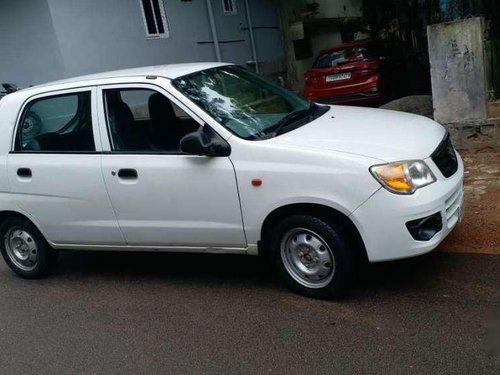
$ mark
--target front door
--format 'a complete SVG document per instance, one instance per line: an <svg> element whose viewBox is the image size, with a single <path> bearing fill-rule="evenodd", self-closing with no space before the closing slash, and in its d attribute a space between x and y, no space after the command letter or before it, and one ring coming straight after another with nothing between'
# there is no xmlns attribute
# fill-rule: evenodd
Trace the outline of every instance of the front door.
<svg viewBox="0 0 500 375"><path fill-rule="evenodd" d="M106 191L101 169L100 143L97 126L95 87L47 94L31 98L24 107L17 128L13 149L8 157L9 181L13 198L22 211L28 214L39 227L48 240L54 244L79 246L106 245L124 245L125 241L119 227Z"/></svg>
<svg viewBox="0 0 500 375"><path fill-rule="evenodd" d="M133 246L191 248L242 248L246 247L235 174L231 161L226 157L207 157L182 154L179 149L179 141L186 134L199 128L200 124L169 99L164 92L146 85L105 86L99 89L102 98L101 123L101 133L109 135L109 153L103 154L102 169L112 204L128 245Z"/></svg>

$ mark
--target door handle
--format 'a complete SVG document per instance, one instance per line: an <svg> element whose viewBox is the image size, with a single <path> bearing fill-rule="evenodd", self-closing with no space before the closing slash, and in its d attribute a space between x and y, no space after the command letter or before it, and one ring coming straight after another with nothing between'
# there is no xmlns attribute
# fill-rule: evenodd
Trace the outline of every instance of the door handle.
<svg viewBox="0 0 500 375"><path fill-rule="evenodd" d="M138 174L136 170L134 169L120 169L118 172L118 177L124 179L136 179L138 178Z"/></svg>
<svg viewBox="0 0 500 375"><path fill-rule="evenodd" d="M17 171L17 175L20 177L26 178L30 178L32 177L32 173L31 169L27 168L19 168Z"/></svg>

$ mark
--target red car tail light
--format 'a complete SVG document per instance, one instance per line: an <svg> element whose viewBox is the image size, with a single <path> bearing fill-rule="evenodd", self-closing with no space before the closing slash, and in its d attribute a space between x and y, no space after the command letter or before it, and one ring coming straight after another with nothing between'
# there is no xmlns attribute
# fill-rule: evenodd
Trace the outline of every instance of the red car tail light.
<svg viewBox="0 0 500 375"><path fill-rule="evenodd" d="M313 86L318 85L320 82L320 75L306 75L305 79L306 85Z"/></svg>

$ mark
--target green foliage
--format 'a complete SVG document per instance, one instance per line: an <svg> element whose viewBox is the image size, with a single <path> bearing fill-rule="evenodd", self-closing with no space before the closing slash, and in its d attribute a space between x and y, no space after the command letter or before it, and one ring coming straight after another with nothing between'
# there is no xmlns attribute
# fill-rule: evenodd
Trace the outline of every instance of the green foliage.
<svg viewBox="0 0 500 375"><path fill-rule="evenodd" d="M439 0L363 0L363 18L364 22L374 35L379 35L380 31L385 30L389 30L397 24L396 20L403 18L409 20L410 26L415 29L420 27L415 23L419 22L418 17L413 17L420 12L418 11L424 9L428 24L440 22Z"/></svg>
<svg viewBox="0 0 500 375"><path fill-rule="evenodd" d="M484 14L487 19L491 21L491 25L489 39L496 39L500 38L500 0L483 0Z"/></svg>
<svg viewBox="0 0 500 375"><path fill-rule="evenodd" d="M488 40L485 42L485 46L486 52L491 52L496 54L500 54L500 39L495 39L497 40Z"/></svg>
<svg viewBox="0 0 500 375"><path fill-rule="evenodd" d="M388 27L391 21L395 18L396 14L396 5L394 0L382 0L376 1L364 0L362 8L363 10L363 19L366 24L373 34L377 35L380 31Z"/></svg>
<svg viewBox="0 0 500 375"><path fill-rule="evenodd" d="M411 15L417 14L417 9L424 9L426 14L428 24L438 23L442 21L442 13L453 19L463 18L473 16L483 16L489 21L491 26L489 38L494 39L500 38L500 0L449 0L445 9L440 9L440 0L363 0L363 21L366 26L375 35L379 35L380 31L385 30L389 30L399 23L394 20L409 19L411 29L417 29L419 25L411 25L412 22L417 22L417 19Z"/></svg>

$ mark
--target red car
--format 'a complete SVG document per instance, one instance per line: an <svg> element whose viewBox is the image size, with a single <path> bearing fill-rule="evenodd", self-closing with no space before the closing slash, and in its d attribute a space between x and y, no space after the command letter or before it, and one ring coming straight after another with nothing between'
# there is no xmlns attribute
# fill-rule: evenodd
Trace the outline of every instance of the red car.
<svg viewBox="0 0 500 375"><path fill-rule="evenodd" d="M415 77L416 72L408 67L408 55L400 44L392 41L360 40L338 46L321 52L310 70L305 73L305 88L304 92L307 99L317 102L333 104L345 104L371 106L378 106L398 97L411 94L413 90L411 82Z"/></svg>

